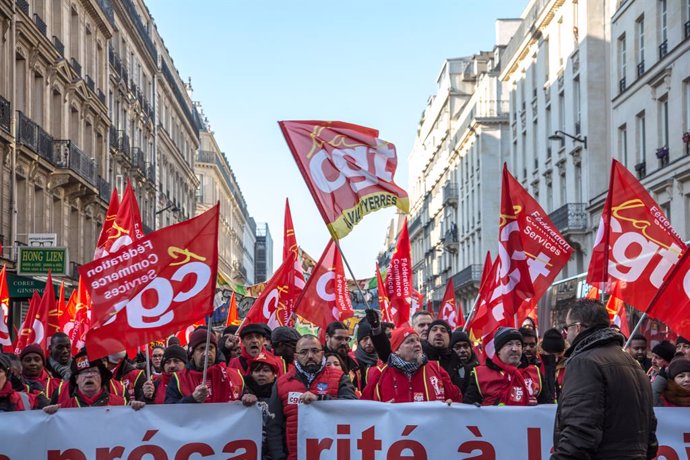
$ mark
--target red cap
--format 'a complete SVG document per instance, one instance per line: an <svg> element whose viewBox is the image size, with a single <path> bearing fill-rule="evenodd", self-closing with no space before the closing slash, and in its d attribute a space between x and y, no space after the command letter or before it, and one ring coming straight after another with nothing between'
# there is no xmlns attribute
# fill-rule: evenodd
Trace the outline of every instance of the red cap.
<svg viewBox="0 0 690 460"><path fill-rule="evenodd" d="M390 338L391 348L392 352L396 352L406 338L412 334L417 335L419 334L412 328L408 326L394 329Z"/></svg>
<svg viewBox="0 0 690 460"><path fill-rule="evenodd" d="M251 361L250 368L251 369L255 363L259 363L269 365L273 369L274 373L278 374L278 369L276 359L268 355L264 352L261 352Z"/></svg>

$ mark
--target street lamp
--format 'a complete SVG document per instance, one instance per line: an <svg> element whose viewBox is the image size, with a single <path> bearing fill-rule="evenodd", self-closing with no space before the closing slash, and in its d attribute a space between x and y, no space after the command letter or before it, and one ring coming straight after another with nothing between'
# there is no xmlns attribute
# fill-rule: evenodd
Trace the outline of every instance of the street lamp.
<svg viewBox="0 0 690 460"><path fill-rule="evenodd" d="M167 206L160 210L155 213L155 215L158 215L169 209L174 213L179 211L178 207L175 204L171 203L167 205Z"/></svg>
<svg viewBox="0 0 690 460"><path fill-rule="evenodd" d="M552 141L559 141L563 143L566 137L576 142L583 143L584 148L587 149L587 136L581 137L577 137L559 130L556 130L553 135L549 136L548 139Z"/></svg>

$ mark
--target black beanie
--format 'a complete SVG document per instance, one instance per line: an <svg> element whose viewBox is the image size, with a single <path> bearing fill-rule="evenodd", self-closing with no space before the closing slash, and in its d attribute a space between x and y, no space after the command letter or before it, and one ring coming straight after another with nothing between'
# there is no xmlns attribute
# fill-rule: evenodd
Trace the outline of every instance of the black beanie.
<svg viewBox="0 0 690 460"><path fill-rule="evenodd" d="M462 330L458 329L453 332L451 336L450 346L451 348L456 344L460 342L465 342L471 345L468 334Z"/></svg>
<svg viewBox="0 0 690 460"><path fill-rule="evenodd" d="M542 341L541 347L543 351L554 354L558 354L562 353L565 349L565 341L561 333L558 329L553 328L546 331L543 336Z"/></svg>
<svg viewBox="0 0 690 460"><path fill-rule="evenodd" d="M500 327L496 333L494 339L494 344L496 353L498 353L503 346L507 343L512 340L518 340L522 343L522 336L518 330L513 328L504 327Z"/></svg>
<svg viewBox="0 0 690 460"><path fill-rule="evenodd" d="M671 379L673 379L679 374L685 372L690 372L690 359L683 357L680 357L673 359L668 368L668 374Z"/></svg>
<svg viewBox="0 0 690 460"><path fill-rule="evenodd" d="M176 358L180 360L186 364L188 361L187 354L184 348L178 345L170 345L165 349L161 364L162 367L168 360L172 358Z"/></svg>
<svg viewBox="0 0 690 460"><path fill-rule="evenodd" d="M366 337L372 337L372 329L370 324L366 321L361 321L358 325L356 336L357 343L358 343L363 339Z"/></svg>
<svg viewBox="0 0 690 460"><path fill-rule="evenodd" d="M443 326L446 330L449 336L451 336L452 332L452 330L449 324L444 320L440 319L436 319L429 324L428 331L430 332L433 327L436 326Z"/></svg>
<svg viewBox="0 0 690 460"><path fill-rule="evenodd" d="M238 329L240 327L236 325L231 325L226 327L223 330L222 335L234 335Z"/></svg>
<svg viewBox="0 0 690 460"><path fill-rule="evenodd" d="M672 360L675 355L676 351L676 347L672 343L667 340L665 340L655 345L652 349L652 353L656 354L661 358L668 362Z"/></svg>

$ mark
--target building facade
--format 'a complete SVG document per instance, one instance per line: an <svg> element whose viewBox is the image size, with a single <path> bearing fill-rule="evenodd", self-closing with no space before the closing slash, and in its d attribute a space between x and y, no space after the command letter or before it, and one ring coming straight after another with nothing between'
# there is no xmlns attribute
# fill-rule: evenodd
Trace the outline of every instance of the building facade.
<svg viewBox="0 0 690 460"><path fill-rule="evenodd" d="M256 225L256 232L254 258L255 266L255 283L260 283L265 281L271 277L273 273L273 242L269 228L267 223L260 223Z"/></svg>

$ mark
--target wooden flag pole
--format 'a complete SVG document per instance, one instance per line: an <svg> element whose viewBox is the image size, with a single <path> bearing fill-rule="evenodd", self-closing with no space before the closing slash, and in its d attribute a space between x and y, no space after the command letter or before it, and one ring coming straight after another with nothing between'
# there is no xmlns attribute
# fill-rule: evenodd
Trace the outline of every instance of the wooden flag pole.
<svg viewBox="0 0 690 460"><path fill-rule="evenodd" d="M210 344L211 325L211 318L209 315L207 318L207 325L206 346L204 354L204 363L202 375L202 384L206 385L206 380L208 365L208 352Z"/></svg>

